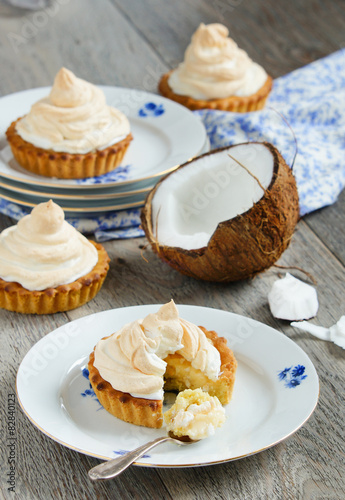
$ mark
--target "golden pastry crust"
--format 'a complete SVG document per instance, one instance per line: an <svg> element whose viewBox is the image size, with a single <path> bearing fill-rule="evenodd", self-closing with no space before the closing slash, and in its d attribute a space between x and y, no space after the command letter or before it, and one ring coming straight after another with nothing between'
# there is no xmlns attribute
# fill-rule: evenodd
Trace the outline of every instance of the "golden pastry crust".
<svg viewBox="0 0 345 500"><path fill-rule="evenodd" d="M105 381L101 376L98 370L94 365L94 350L90 355L88 366L90 382L99 401L106 410L114 416L124 421L140 426L144 426L154 428L161 428L163 421L163 406L161 400L153 400L133 397L129 393L125 393L114 389L109 382Z"/></svg>
<svg viewBox="0 0 345 500"><path fill-rule="evenodd" d="M166 359L167 367L165 377L165 390L176 390L181 391L188 388L196 389L200 387L198 382L205 379L207 384L206 390L212 396L216 395L222 404L226 404L230 401L234 385L237 362L232 352L227 345L226 339L217 335L215 331L208 331L204 327L200 327L208 338L220 353L221 361L221 374L218 380L214 382L203 375L201 371L192 368L190 364L179 354L168 355ZM94 350L90 355L88 366L90 383L98 399L104 408L115 417L136 425L154 428L160 428L163 423L163 408L162 401L134 397L129 394L114 389L111 384L103 379L94 364ZM189 386L188 387L179 379L173 377L185 369L185 377ZM193 384L193 374L197 382Z"/></svg>
<svg viewBox="0 0 345 500"><path fill-rule="evenodd" d="M109 267L109 258L107 253L103 246L97 243L90 241L96 248L98 253L98 261L92 270L84 276L69 284L61 285L54 288L50 288L40 291L29 291L17 282L8 282L0 278L0 307L7 310L26 314L49 314L66 311L79 307L94 298L101 288L107 274Z"/></svg>
<svg viewBox="0 0 345 500"><path fill-rule="evenodd" d="M226 98L203 100L198 100L188 96L175 94L169 85L169 77L173 70L163 75L159 83L158 89L163 96L175 101L191 110L206 109L204 108L235 112L243 112L256 111L262 109L272 88L273 82L272 78L268 76L266 81L262 87L254 94L249 96L231 96Z"/></svg>
<svg viewBox="0 0 345 500"><path fill-rule="evenodd" d="M6 132L7 139L9 143L14 157L21 166L30 172L47 177L53 177L63 179L74 179L98 176L114 170L121 163L126 152L133 137L130 133L121 141L104 149L84 154L73 154L53 151L37 147L23 139L17 132L15 127L17 122L22 118L18 118L16 121L12 122Z"/></svg>

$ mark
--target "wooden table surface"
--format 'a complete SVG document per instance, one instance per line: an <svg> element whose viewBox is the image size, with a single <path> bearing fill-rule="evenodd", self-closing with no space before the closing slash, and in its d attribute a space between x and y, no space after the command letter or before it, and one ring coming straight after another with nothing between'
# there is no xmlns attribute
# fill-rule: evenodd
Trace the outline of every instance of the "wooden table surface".
<svg viewBox="0 0 345 500"><path fill-rule="evenodd" d="M333 344L320 341L272 317L267 304L267 293L280 272L275 267L251 280L225 285L199 282L181 275L162 262L148 249L145 253L147 263L140 257L145 238L106 242L105 247L111 258L110 272L100 293L88 304L71 312L44 316L27 316L0 310L1 366L1 406L2 434L1 498L46 499L54 498L175 499L213 498L226 499L343 499L345 495L344 464L344 425L345 351ZM96 483L89 481L87 472L98 460L71 450L53 441L35 428L22 412L16 399L16 432L15 495L7 490L8 456L6 437L8 417L8 396L15 392L15 376L22 358L37 341L57 327L89 314L118 307L169 301L172 296L176 303L213 307L249 316L277 329L293 340L309 355L319 375L321 388L318 406L306 424L288 439L268 450L240 460L207 467L175 469L132 467L115 480ZM49 8L38 12L11 8L3 0L0 4L0 95L51 84L58 69L63 65L93 83L143 89L155 93L160 75L180 61L192 34L200 23L220 22L228 25L232 38L274 77L278 77L345 46L345 8L342 0L292 0L288 2L281 0L177 0L170 2L155 0L51 0ZM320 307L314 323L326 326L334 325L345 312L344 288L345 276L345 244L344 227L345 197L343 193L335 204L304 217L299 223L289 248L280 259L279 264L302 267L316 278ZM0 216L0 230L14 223L8 217Z"/></svg>

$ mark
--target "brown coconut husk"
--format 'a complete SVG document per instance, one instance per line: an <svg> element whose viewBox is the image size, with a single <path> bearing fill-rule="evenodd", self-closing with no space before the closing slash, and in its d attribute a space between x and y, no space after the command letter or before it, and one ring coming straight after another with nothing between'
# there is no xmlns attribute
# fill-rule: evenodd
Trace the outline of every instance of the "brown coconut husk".
<svg viewBox="0 0 345 500"><path fill-rule="evenodd" d="M262 143L269 149L274 159L274 166L272 180L265 192L263 197L246 212L226 221L220 222L206 247L190 250L160 244L155 237L152 222L151 202L158 187L169 175L173 175L176 170L160 180L147 196L141 215L142 226L154 252L164 261L181 273L197 279L218 282L229 282L252 277L270 267L276 262L290 243L294 230L299 218L299 208L297 187L293 173L279 152L271 143ZM231 148L227 147L201 155L205 156L226 150L231 154ZM191 160L178 168L188 168Z"/></svg>

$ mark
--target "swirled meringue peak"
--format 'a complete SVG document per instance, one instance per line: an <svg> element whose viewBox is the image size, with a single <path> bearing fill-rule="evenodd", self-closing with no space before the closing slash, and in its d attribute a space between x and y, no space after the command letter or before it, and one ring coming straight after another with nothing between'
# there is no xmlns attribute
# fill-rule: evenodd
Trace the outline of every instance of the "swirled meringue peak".
<svg viewBox="0 0 345 500"><path fill-rule="evenodd" d="M218 378L220 370L220 356L217 350L206 337L203 331L198 327L180 318L177 308L172 300L159 309L157 313L150 314L143 319L136 320L126 325L109 337L101 340L96 344L94 365L98 370L102 378L111 384L114 389L130 394L134 397L159 400L163 398L163 378L167 364L165 360L168 354L177 352L186 359L196 368L201 370L210 378L214 380Z"/></svg>
<svg viewBox="0 0 345 500"><path fill-rule="evenodd" d="M85 154L92 151L103 149L124 139L130 132L130 126L127 117L120 111L113 107L107 105L104 93L101 89L75 76L72 72L65 68L61 68L56 76L50 94L46 97L33 104L29 113L18 121L16 125L16 131L23 139L37 147L54 151L75 154Z"/></svg>
<svg viewBox="0 0 345 500"><path fill-rule="evenodd" d="M183 62L170 74L169 85L175 94L190 96L195 99L219 99L234 96L248 96L257 92L264 84L267 78L267 74L263 68L252 61L244 50L240 49L234 41L228 37L229 31L224 25L216 23L207 25L202 23L193 35L190 44L186 50Z"/></svg>
<svg viewBox="0 0 345 500"><path fill-rule="evenodd" d="M90 272L96 264L98 259L97 250L88 240L65 220L63 210L51 200L48 202L37 205L30 214L23 217L17 224L6 229L0 234L0 277L4 280L10 282L17 282L30 291L38 291L70 283Z"/></svg>

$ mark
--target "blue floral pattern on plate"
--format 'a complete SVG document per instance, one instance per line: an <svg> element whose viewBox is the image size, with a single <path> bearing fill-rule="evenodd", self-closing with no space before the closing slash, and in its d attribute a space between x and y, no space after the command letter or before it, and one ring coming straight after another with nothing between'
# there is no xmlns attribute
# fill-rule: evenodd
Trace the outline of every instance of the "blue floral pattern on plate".
<svg viewBox="0 0 345 500"><path fill-rule="evenodd" d="M81 394L82 397L90 397L97 401L100 407L96 410L98 411L102 409L104 409L103 408L96 395L89 381L89 370L86 368L82 368L82 373L83 377L87 379L89 383L89 388L87 389L83 392ZM129 452L131 450L118 449L120 450L114 450L114 454L122 456ZM143 458L150 458L150 454L146 454L141 457Z"/></svg>
<svg viewBox="0 0 345 500"><path fill-rule="evenodd" d="M118 450L114 450L114 454L122 456L130 452L132 450L124 450L120 449ZM150 458L150 455L149 454L145 454L140 458Z"/></svg>
<svg viewBox="0 0 345 500"><path fill-rule="evenodd" d="M299 365L288 367L279 372L278 375L279 380L284 382L285 387L290 388L295 388L300 385L303 380L307 378L307 374L305 374L305 366L297 364Z"/></svg>
<svg viewBox="0 0 345 500"><path fill-rule="evenodd" d="M100 407L96 410L98 411L102 409L104 409L103 408L96 395L89 381L89 372L87 368L83 368L82 370L82 374L84 378L85 377L89 383L89 388L88 388L83 392L81 394L82 397L87 398L85 397L90 397L96 401L99 405Z"/></svg>
<svg viewBox="0 0 345 500"><path fill-rule="evenodd" d="M162 104L156 104L153 102L148 102L141 108L140 109L138 113L140 117L148 117L148 116L152 117L156 117L161 115L165 112L164 107Z"/></svg>

